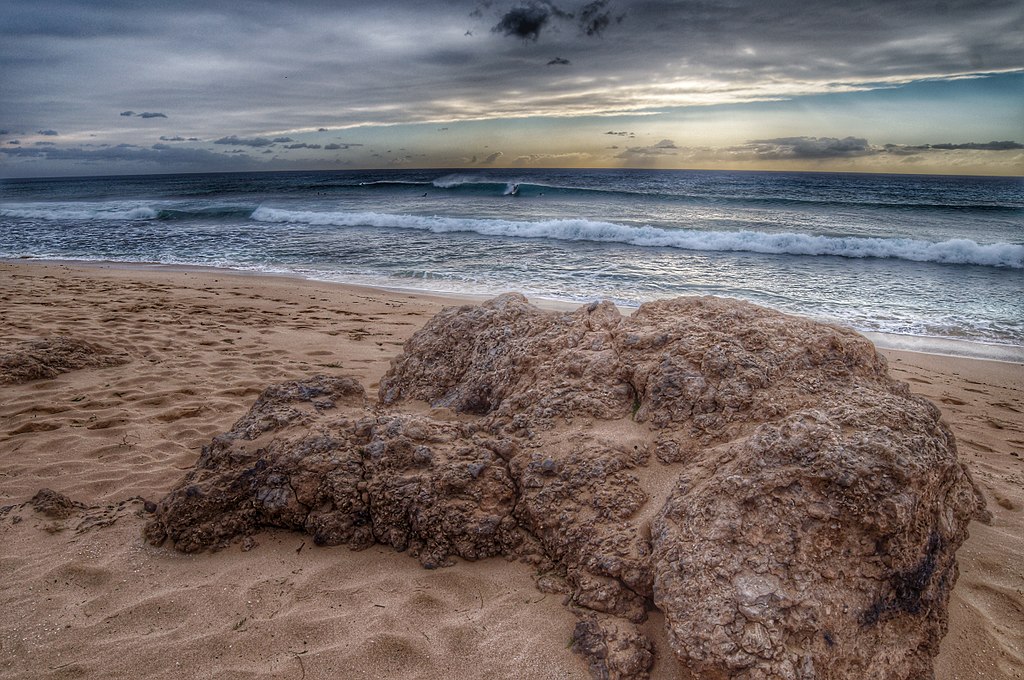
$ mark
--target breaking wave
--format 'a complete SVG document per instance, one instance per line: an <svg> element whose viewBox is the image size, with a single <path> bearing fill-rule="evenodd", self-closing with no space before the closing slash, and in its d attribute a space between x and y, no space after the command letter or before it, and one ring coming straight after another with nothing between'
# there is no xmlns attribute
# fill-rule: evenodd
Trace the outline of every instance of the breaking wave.
<svg viewBox="0 0 1024 680"><path fill-rule="evenodd" d="M371 227L416 230L437 233L465 232L491 236L625 244L643 247L674 248L693 251L743 252L805 256L830 256L850 258L888 258L922 262L961 264L1020 269L1024 268L1024 246L1010 243L980 244L972 240L959 238L936 242L905 238L840 237L791 233L772 233L753 231L706 231L626 225L579 219L564 219L537 221L519 221L361 212L321 212L288 210L260 207L251 214L251 220L268 223L303 224L316 226Z"/></svg>

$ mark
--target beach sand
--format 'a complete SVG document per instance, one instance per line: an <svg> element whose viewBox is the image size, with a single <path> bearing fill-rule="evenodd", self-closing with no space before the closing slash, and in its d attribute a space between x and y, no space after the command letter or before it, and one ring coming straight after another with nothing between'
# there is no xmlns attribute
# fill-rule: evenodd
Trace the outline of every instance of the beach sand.
<svg viewBox="0 0 1024 680"><path fill-rule="evenodd" d="M371 394L406 339L451 299L281 278L204 270L0 262L0 354L28 341L61 336L103 347L120 365L86 368L20 384L0 386L0 678L256 677L327 678L588 678L585 663L568 648L575 618L557 596L538 592L528 566L496 558L428 572L415 559L380 546L362 552L313 546L308 536L273 530L219 552L187 555L143 543L144 501L158 501L194 463L203 444L232 426L266 385L320 373L356 376ZM1023 678L1024 667L1024 365L886 350L892 373L938 405L958 438L960 454L986 496L993 521L971 524L971 537L959 552L960 578L951 598L949 631L936 664L937 678ZM41 487L55 490L84 505L59 518L43 515L27 503ZM672 664L659 659L652 677L673 678Z"/></svg>

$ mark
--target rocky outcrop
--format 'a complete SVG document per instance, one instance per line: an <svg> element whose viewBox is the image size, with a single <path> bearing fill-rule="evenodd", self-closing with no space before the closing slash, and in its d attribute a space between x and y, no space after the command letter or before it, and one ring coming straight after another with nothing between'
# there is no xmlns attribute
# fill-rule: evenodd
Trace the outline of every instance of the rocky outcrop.
<svg viewBox="0 0 1024 680"><path fill-rule="evenodd" d="M19 384L39 379L52 378L62 373L88 367L104 367L120 365L127 362L127 358L116 354L98 345L69 337L56 337L22 342L5 349L0 355L0 384Z"/></svg>
<svg viewBox="0 0 1024 680"><path fill-rule="evenodd" d="M663 612L668 641L683 678L927 678L946 624L946 602L956 577L955 550L967 536L967 523L984 507L937 409L888 377L884 361L863 336L734 301L695 297L649 303L625 318L609 303L593 304L570 313L543 312L512 293L478 306L445 309L411 339L384 379L374 404L353 379L321 377L269 388L232 431L213 440L193 470L159 505L146 537L190 551L216 547L269 525L309 532L318 544L364 547L378 541L417 556L425 567L445 566L453 556L471 559L513 554L537 567L540 588L562 592L582 617L573 639L597 677L644 677L654 657L651 643L637 627L655 607Z"/></svg>

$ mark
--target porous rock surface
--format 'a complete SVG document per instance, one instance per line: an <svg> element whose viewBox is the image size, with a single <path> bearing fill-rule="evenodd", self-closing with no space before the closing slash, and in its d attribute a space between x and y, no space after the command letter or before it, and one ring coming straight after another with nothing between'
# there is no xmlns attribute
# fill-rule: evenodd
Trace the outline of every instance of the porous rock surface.
<svg viewBox="0 0 1024 680"><path fill-rule="evenodd" d="M648 303L626 318L607 302L566 313L542 311L515 293L475 306L446 308L411 339L384 379L374 404L352 378L322 376L269 388L230 432L213 439L192 471L159 503L146 537L190 552L221 545L269 525L308 532L318 544L363 547L378 542L415 554L426 568L447 565L453 556L471 559L512 554L536 566L541 590L562 592L581 618L572 638L597 678L644 678L657 654L678 665L680 677L719 679L927 678L946 627L946 605L957 574L954 552L967 536L967 523L985 511L981 497L957 456L955 442L934 406L888 376L884 360L867 340L855 333L734 301L691 297ZM670 650L656 650L639 625L660 609Z"/></svg>

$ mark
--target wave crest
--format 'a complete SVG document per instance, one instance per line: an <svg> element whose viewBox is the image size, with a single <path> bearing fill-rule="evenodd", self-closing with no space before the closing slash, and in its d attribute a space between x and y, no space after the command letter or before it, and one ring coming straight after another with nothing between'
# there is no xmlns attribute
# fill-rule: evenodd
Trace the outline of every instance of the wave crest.
<svg viewBox="0 0 1024 680"><path fill-rule="evenodd" d="M914 261L1024 269L1024 246L1009 243L981 244L969 239L953 239L935 242L904 238L835 237L829 236L748 231L704 231L643 226L639 227L579 219L564 219L533 222L365 212L327 212L297 211L260 207L252 213L251 219L261 222L306 224L316 226L373 227L416 230L443 233L465 232L515 238L543 238L559 240L626 244L643 247L665 247L696 251L743 252L807 256L833 256L851 258L888 258Z"/></svg>

